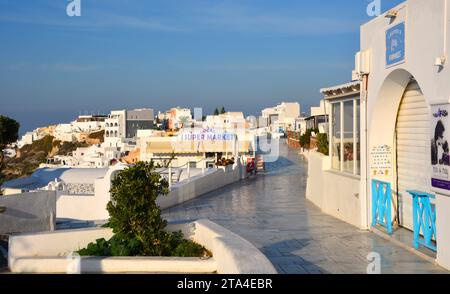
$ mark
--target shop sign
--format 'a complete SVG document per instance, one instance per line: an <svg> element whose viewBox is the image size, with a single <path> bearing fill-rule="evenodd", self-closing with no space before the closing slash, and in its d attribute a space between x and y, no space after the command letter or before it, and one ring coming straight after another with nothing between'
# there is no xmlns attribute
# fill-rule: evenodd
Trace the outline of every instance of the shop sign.
<svg viewBox="0 0 450 294"><path fill-rule="evenodd" d="M226 132L215 129L207 128L209 129L195 130L191 131L187 131L181 134L181 140L184 141L233 141L235 138L235 134L233 133Z"/></svg>
<svg viewBox="0 0 450 294"><path fill-rule="evenodd" d="M372 147L370 156L371 160L371 173L373 177L388 177L392 175L392 147L388 145L381 145Z"/></svg>
<svg viewBox="0 0 450 294"><path fill-rule="evenodd" d="M389 67L405 62L405 23L403 22L399 24L392 27L386 31L386 66Z"/></svg>
<svg viewBox="0 0 450 294"><path fill-rule="evenodd" d="M432 173L431 177L432 187L435 192L450 195L450 153L449 149L450 127L450 104L445 105L437 105L432 107L432 115L431 120L432 124L431 129L431 159Z"/></svg>

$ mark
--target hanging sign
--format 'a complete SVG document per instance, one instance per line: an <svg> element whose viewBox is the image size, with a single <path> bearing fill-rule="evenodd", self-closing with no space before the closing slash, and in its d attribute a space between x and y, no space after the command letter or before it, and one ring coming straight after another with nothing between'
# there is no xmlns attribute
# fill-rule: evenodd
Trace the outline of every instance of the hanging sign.
<svg viewBox="0 0 450 294"><path fill-rule="evenodd" d="M437 105L432 107L431 128L431 163L432 167L431 176L431 182L433 191L443 194L450 195L450 153L449 149L450 127L450 119L449 115L450 111L450 104L445 105Z"/></svg>
<svg viewBox="0 0 450 294"><path fill-rule="evenodd" d="M399 24L392 27L386 31L386 67L390 67L404 62L406 54L405 53L405 23L403 22Z"/></svg>

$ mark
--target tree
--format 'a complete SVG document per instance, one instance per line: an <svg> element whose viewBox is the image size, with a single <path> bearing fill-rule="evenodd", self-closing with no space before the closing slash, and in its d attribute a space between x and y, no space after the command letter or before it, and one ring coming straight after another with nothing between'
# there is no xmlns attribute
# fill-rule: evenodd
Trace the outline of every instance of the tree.
<svg viewBox="0 0 450 294"><path fill-rule="evenodd" d="M168 235L164 230L167 224L161 217L161 212L159 208L156 204L156 200L159 195L167 195L169 192L169 186L168 182L155 172L155 167L153 162L147 163L140 162L136 166L130 167L120 172L112 182L111 199L107 206L110 217L109 224L117 238L127 247L132 249L135 248L137 252L142 252L146 255L163 255L164 248ZM131 252L123 252L127 255Z"/></svg>
<svg viewBox="0 0 450 294"><path fill-rule="evenodd" d="M219 115L219 111L217 107L214 111L214 115L216 116Z"/></svg>
<svg viewBox="0 0 450 294"><path fill-rule="evenodd" d="M210 253L202 246L188 240L184 240L181 232L170 233L164 230L168 223L161 218L161 211L156 202L157 196L169 194L169 184L155 169L156 167L153 162L139 162L135 166L131 166L119 172L112 182L111 195L111 201L106 205L110 216L108 227L112 228L114 235L110 240L100 239L94 243L90 243L85 249L81 249L78 253L83 256L185 256L200 257Z"/></svg>
<svg viewBox="0 0 450 294"><path fill-rule="evenodd" d="M220 114L225 114L226 112L226 111L223 105L220 110Z"/></svg>
<svg viewBox="0 0 450 294"><path fill-rule="evenodd" d="M184 129L188 124L190 119L190 117L186 116L185 116L181 117L180 116L180 121Z"/></svg>
<svg viewBox="0 0 450 294"><path fill-rule="evenodd" d="M0 163L4 162L3 161L3 149L9 144L14 142L18 140L18 133L20 126L20 124L15 120L5 116L1 115L0 116Z"/></svg>

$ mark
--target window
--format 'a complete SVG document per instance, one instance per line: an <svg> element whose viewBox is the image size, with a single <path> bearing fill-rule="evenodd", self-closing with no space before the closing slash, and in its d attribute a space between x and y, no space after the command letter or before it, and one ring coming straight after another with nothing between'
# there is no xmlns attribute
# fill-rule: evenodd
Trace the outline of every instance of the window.
<svg viewBox="0 0 450 294"><path fill-rule="evenodd" d="M343 148L344 152L343 161L343 171L350 173L354 173L354 148L355 144L354 139L354 105L353 100L343 102L343 110L344 114L343 119L344 128L343 135Z"/></svg>
<svg viewBox="0 0 450 294"><path fill-rule="evenodd" d="M333 103L332 106L332 146L331 150L332 150L331 158L332 156L332 168L336 170L341 170L341 150L341 112L340 107L341 109L341 103Z"/></svg>
<svg viewBox="0 0 450 294"><path fill-rule="evenodd" d="M352 97L342 100L338 100L331 102L332 107L331 142L331 147L332 169L355 175L360 175L361 168L360 167L360 104L359 97Z"/></svg>

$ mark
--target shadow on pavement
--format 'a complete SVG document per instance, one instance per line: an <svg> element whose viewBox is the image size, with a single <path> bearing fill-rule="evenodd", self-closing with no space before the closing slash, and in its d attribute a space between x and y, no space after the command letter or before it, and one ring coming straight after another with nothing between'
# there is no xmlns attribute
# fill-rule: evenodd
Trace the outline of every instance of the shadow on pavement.
<svg viewBox="0 0 450 294"><path fill-rule="evenodd" d="M260 249L263 254L270 260L280 275L281 274L330 274L326 270L314 263L306 260L299 255L293 253L302 249L307 246L309 240L298 240L294 239L292 240L286 240L269 245L264 247Z"/></svg>

